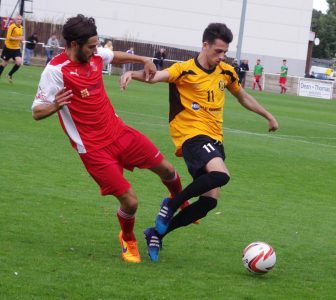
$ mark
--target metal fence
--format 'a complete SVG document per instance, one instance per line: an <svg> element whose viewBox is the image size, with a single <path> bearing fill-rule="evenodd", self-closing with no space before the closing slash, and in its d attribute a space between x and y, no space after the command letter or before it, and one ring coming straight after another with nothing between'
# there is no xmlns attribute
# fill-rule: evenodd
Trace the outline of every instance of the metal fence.
<svg viewBox="0 0 336 300"><path fill-rule="evenodd" d="M196 56L198 52L188 50L164 46L164 45L134 41L117 39L111 36L104 36L99 38L104 44L107 40L111 40L113 44L113 50L122 51L127 51L130 47L134 47L135 54L149 57L153 57L155 53L161 48L166 48L166 59L164 62L164 67L167 67L175 61L184 61ZM26 20L25 23L25 31L26 39L34 33L36 32L40 43L36 47L34 51L34 55L43 57L46 55L45 50L45 45L51 35L55 33L62 47L66 44L61 35L63 25L57 24L39 22ZM0 34L0 37L5 37L6 31L3 30ZM134 69L139 69L141 65L134 64ZM3 48L3 40L0 40L0 47Z"/></svg>

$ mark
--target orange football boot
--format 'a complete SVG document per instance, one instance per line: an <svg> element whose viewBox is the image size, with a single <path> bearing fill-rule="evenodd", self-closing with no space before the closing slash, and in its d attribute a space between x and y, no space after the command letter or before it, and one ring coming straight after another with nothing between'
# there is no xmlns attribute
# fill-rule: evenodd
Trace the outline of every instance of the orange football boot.
<svg viewBox="0 0 336 300"><path fill-rule="evenodd" d="M122 250L121 256L124 261L126 262L130 262L137 263L141 262L141 258L139 253L137 244L136 240L124 241L122 235L122 231L120 231L119 235L119 239Z"/></svg>

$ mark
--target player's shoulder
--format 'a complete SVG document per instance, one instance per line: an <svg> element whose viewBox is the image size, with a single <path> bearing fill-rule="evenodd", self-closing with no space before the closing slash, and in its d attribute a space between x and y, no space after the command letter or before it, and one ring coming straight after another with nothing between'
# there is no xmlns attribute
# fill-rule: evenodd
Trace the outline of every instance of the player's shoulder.
<svg viewBox="0 0 336 300"><path fill-rule="evenodd" d="M225 62L222 62L216 67L220 68L221 72L221 74L227 78L228 78L229 81L232 82L238 81L238 77L237 73L232 65L229 64Z"/></svg>
<svg viewBox="0 0 336 300"><path fill-rule="evenodd" d="M62 71L63 67L67 66L67 65L71 64L71 63L70 59L66 56L65 52L62 52L54 57L46 66L43 71L43 76L49 78L62 77Z"/></svg>
<svg viewBox="0 0 336 300"><path fill-rule="evenodd" d="M177 70L180 72L195 70L196 68L196 66L195 59L194 58L184 61L180 61L175 63L170 67Z"/></svg>
<svg viewBox="0 0 336 300"><path fill-rule="evenodd" d="M220 62L218 66L222 71L231 72L235 72L234 67L228 63L224 62Z"/></svg>
<svg viewBox="0 0 336 300"><path fill-rule="evenodd" d="M103 63L109 63L113 60L114 56L114 52L111 49L102 47L98 47L97 49L97 53L92 57L96 60L101 60L105 62Z"/></svg>
<svg viewBox="0 0 336 300"><path fill-rule="evenodd" d="M48 65L55 66L62 65L71 61L69 60L68 56L65 53L64 51L55 56L53 58L49 63Z"/></svg>
<svg viewBox="0 0 336 300"><path fill-rule="evenodd" d="M193 59L189 59L185 61L179 61L173 64L174 65L176 65L182 67L189 67L193 65L194 65L194 59L192 58Z"/></svg>
<svg viewBox="0 0 336 300"><path fill-rule="evenodd" d="M12 30L13 28L17 27L15 23L13 23L8 26L8 30Z"/></svg>

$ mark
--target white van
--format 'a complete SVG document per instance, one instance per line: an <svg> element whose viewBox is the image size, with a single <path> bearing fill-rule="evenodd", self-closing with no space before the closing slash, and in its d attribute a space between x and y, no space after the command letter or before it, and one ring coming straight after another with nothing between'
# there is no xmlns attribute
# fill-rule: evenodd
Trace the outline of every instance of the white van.
<svg viewBox="0 0 336 300"><path fill-rule="evenodd" d="M313 78L323 80L335 80L336 76L336 72L331 70L332 69L324 67L316 66L312 66L310 70L310 74L311 78Z"/></svg>

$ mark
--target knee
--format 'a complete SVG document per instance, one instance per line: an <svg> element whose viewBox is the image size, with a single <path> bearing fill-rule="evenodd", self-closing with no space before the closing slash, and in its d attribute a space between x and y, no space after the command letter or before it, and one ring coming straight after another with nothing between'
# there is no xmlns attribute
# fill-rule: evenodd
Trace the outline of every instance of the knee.
<svg viewBox="0 0 336 300"><path fill-rule="evenodd" d="M163 174L163 176L161 176L161 179L164 181L169 181L173 180L176 176L177 173L176 172L172 165L170 166L168 166L165 170Z"/></svg>
<svg viewBox="0 0 336 300"><path fill-rule="evenodd" d="M133 191L127 191L127 192L117 197L120 203L120 205L122 209L125 213L130 214L132 215L136 213L138 206L138 201L136 196Z"/></svg>
<svg viewBox="0 0 336 300"><path fill-rule="evenodd" d="M154 172L164 181L168 181L174 179L176 175L176 173L175 169L171 163L164 159L159 165L151 169Z"/></svg>
<svg viewBox="0 0 336 300"><path fill-rule="evenodd" d="M124 212L128 213L126 214L134 215L136 212L138 207L138 203L136 198L135 200L127 201L123 203L121 203L121 206Z"/></svg>
<svg viewBox="0 0 336 300"><path fill-rule="evenodd" d="M230 178L230 177L227 173L223 172L213 171L214 172L210 172L209 175L217 187L220 187L225 185L229 182Z"/></svg>

